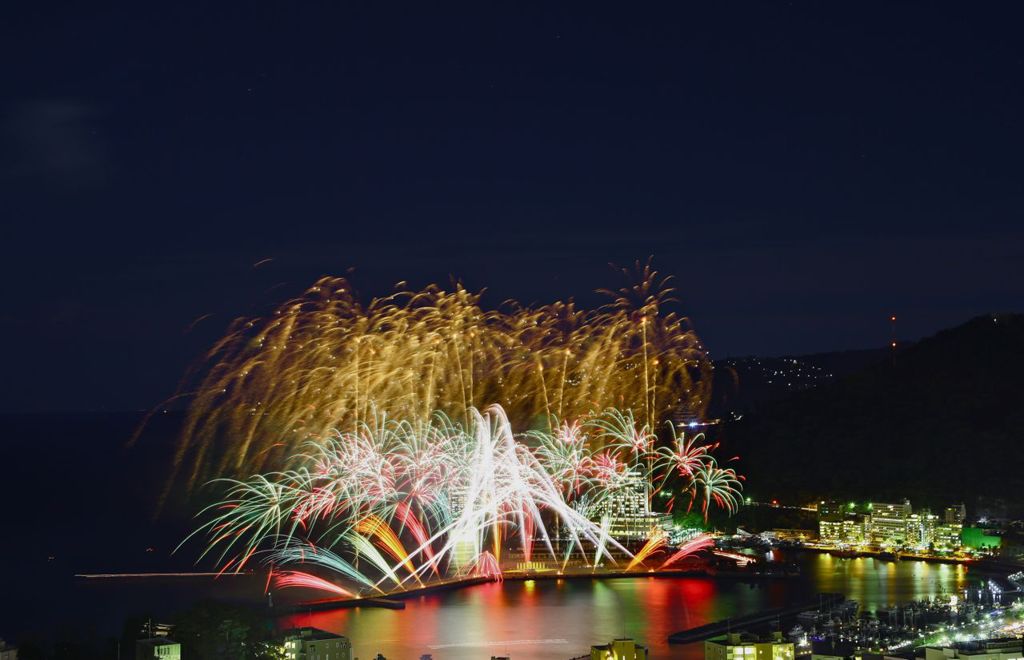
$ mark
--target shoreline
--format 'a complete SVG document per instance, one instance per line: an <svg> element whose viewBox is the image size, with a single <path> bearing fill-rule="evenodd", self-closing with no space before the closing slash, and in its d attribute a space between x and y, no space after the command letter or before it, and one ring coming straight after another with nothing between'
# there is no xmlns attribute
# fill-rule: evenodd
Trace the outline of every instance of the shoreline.
<svg viewBox="0 0 1024 660"><path fill-rule="evenodd" d="M744 571L710 571L705 568L681 568L674 569L639 571L616 571L604 573L578 572L509 573L498 580L490 578L474 577L453 580L371 597L328 599L309 601L274 607L283 615L314 611L363 607L379 607L389 609L405 609L405 600L438 592L451 591L496 582L513 582L570 580L575 581L638 578L688 578L756 580L792 579L799 576L783 574L763 574Z"/></svg>
<svg viewBox="0 0 1024 660"><path fill-rule="evenodd" d="M828 554L837 559L846 559L869 558L887 562L906 561L921 561L921 562L963 566L986 570L1013 570L1023 568L1019 565L1009 562L1003 562L993 559L923 555L908 553L895 553L895 558L884 558L880 555L887 554L886 551L876 550L853 550L853 556L839 556L834 553L843 551L837 548L828 548L809 546L802 546L791 550L811 552L818 554Z"/></svg>

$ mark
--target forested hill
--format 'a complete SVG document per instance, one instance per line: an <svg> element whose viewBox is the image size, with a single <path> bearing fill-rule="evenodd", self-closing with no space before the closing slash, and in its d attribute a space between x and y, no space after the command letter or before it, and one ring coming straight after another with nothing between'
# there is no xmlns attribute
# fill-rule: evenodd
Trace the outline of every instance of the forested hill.
<svg viewBox="0 0 1024 660"><path fill-rule="evenodd" d="M981 495L1020 501L1024 474L1024 314L997 314L975 318L961 326L940 332L864 369L748 411L739 420L729 419L720 433L725 448L742 456L741 469L748 477L747 493L757 498L811 499L827 494L858 499L908 497L922 504L972 500Z"/></svg>
<svg viewBox="0 0 1024 660"><path fill-rule="evenodd" d="M714 362L715 374L711 404L708 411L710 417L723 418L753 410L790 396L794 393L827 384L889 357L889 348L875 349L843 351L794 356L769 357L751 356L728 358Z"/></svg>

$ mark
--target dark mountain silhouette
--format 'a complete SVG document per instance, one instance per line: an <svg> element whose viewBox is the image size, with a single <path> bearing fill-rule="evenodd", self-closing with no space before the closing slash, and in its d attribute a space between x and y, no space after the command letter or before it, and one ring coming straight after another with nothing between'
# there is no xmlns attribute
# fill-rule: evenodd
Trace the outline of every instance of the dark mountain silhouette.
<svg viewBox="0 0 1024 660"><path fill-rule="evenodd" d="M716 361L712 397L707 415L713 418L729 418L788 397L797 392L824 385L886 359L891 355L888 347L879 349L853 350L793 356L770 357L750 356L728 358Z"/></svg>
<svg viewBox="0 0 1024 660"><path fill-rule="evenodd" d="M975 500L980 496L1020 500L1024 463L1024 382L1024 314L993 314L975 319L910 346L863 369L768 404L748 406L744 413L728 416L719 433L728 452L742 455L742 470L748 477L748 495L766 499L809 500L823 496L888 499L906 497L926 505Z"/></svg>

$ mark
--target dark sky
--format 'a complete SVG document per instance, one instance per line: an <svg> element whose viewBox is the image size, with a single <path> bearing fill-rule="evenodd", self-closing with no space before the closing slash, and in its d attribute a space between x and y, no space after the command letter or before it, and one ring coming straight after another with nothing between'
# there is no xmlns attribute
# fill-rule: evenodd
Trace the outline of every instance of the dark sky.
<svg viewBox="0 0 1024 660"><path fill-rule="evenodd" d="M900 336L919 337L993 309L1024 311L1024 45L1019 3L672 3L659 10L622 2L541 9L487 2L447 9L421 3L139 3L113 8L83 2L70 9L29 2L0 21L0 196L3 299L0 338L5 349L0 410L145 408L171 393L181 372L234 316L264 310L323 275L355 267L355 284L367 295L386 293L398 279L420 284L457 275L473 288L488 286L487 300L545 301L570 296L592 304L594 288L619 284L608 264L653 256L661 271L677 275L683 306L715 357L884 346L891 311L900 315Z"/></svg>

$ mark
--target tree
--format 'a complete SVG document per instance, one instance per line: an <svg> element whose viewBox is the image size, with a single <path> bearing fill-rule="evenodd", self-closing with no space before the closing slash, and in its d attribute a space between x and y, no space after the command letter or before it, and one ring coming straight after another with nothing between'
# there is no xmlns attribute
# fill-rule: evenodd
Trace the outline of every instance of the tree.
<svg viewBox="0 0 1024 660"><path fill-rule="evenodd" d="M191 658L217 660L275 660L281 657L280 646L274 643L274 629L269 619L256 610L204 600L176 617L174 639L182 644L182 656Z"/></svg>

